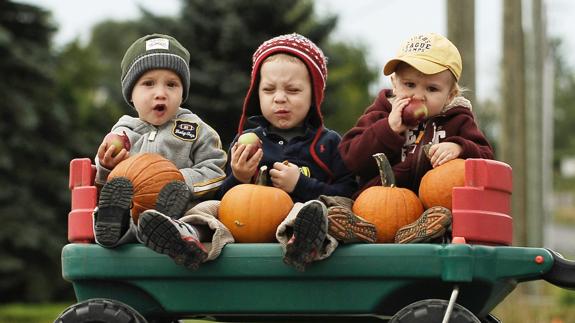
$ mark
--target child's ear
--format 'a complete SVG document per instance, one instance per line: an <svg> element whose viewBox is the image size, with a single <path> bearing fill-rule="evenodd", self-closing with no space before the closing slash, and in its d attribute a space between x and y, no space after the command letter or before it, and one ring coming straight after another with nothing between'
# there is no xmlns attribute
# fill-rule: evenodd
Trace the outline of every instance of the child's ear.
<svg viewBox="0 0 575 323"><path fill-rule="evenodd" d="M457 85L458 84L454 84L454 85L451 90L449 94L449 100L447 101L451 102L458 94L459 96L459 89Z"/></svg>
<svg viewBox="0 0 575 323"><path fill-rule="evenodd" d="M390 76L392 88L392 92L394 96L395 95L396 83L397 79L396 78L395 73Z"/></svg>

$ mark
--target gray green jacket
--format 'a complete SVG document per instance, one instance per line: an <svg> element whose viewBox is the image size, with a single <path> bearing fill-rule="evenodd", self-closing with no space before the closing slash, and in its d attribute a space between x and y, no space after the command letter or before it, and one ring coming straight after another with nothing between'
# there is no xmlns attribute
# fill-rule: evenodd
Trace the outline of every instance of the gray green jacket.
<svg viewBox="0 0 575 323"><path fill-rule="evenodd" d="M227 158L226 152L222 148L220 137L215 130L201 120L197 115L186 109L180 108L174 119L160 126L154 126L135 117L124 115L119 120L112 128L111 132L121 134L125 131L129 138L131 144L130 155L145 152L157 153L172 161L184 176L186 183L192 190L195 198L209 198L219 187L225 178L225 165ZM97 168L96 183L104 184L110 171L100 165L97 156L95 159Z"/></svg>

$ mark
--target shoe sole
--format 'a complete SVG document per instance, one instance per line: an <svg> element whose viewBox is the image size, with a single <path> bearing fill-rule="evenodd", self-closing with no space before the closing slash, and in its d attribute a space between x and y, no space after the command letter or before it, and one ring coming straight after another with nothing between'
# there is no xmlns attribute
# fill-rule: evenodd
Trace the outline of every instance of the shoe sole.
<svg viewBox="0 0 575 323"><path fill-rule="evenodd" d="M94 229L97 242L104 246L112 246L116 244L128 229L129 223L130 209L132 204L133 188L131 181L126 178L119 177L113 179L105 184L100 193L97 216L95 218Z"/></svg>
<svg viewBox="0 0 575 323"><path fill-rule="evenodd" d="M174 181L165 185L160 191L157 198L155 210L171 218L176 219L181 218L186 210L188 203L191 198L191 192L187 185L181 181Z"/></svg>
<svg viewBox="0 0 575 323"><path fill-rule="evenodd" d="M360 242L375 243L377 238L376 228L375 225L364 220L354 214L350 210L337 206L328 208L328 219L329 223L328 228L328 233L339 241L348 242Z"/></svg>
<svg viewBox="0 0 575 323"><path fill-rule="evenodd" d="M451 223L452 219L451 212L447 209L443 207L432 207L424 212L420 218L416 221L399 229L395 236L395 243L412 243L427 242L436 238L440 237L444 234Z"/></svg>
<svg viewBox="0 0 575 323"><path fill-rule="evenodd" d="M207 252L201 247L200 242L194 239L184 240L181 236L179 231L169 219L161 216L149 216L145 213L140 218L139 228L141 240L146 246L159 253L166 254L175 261L177 265L182 265L189 269L194 270L198 269L200 264L207 258Z"/></svg>
<svg viewBox="0 0 575 323"><path fill-rule="evenodd" d="M284 263L293 266L299 271L305 271L306 265L310 263L322 246L327 233L327 220L324 216L323 206L319 202L309 204L303 207L298 214L294 222L293 233L295 239L290 240L286 247L286 253L283 259Z"/></svg>

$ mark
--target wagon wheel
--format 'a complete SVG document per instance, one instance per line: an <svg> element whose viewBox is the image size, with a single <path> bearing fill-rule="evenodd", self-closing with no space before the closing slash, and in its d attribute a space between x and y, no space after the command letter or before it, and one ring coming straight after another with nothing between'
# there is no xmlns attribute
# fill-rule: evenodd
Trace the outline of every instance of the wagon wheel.
<svg viewBox="0 0 575 323"><path fill-rule="evenodd" d="M89 299L89 300L72 305L62 312L62 313L55 321L55 323L147 323L146 319L131 307L123 303L114 300L104 299Z"/></svg>
<svg viewBox="0 0 575 323"><path fill-rule="evenodd" d="M427 300L418 301L406 306L394 315L390 321L390 323L417 323L442 322L448 305L448 301L439 299L429 299ZM448 323L481 323L481 321L471 312L464 307L455 303Z"/></svg>
<svg viewBox="0 0 575 323"><path fill-rule="evenodd" d="M481 320L482 323L501 323L501 322L498 318L491 314L489 314L489 315Z"/></svg>

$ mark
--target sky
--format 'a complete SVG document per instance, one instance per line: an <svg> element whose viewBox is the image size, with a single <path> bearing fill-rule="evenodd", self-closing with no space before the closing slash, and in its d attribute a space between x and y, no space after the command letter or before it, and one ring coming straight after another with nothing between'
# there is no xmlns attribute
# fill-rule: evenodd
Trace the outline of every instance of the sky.
<svg viewBox="0 0 575 323"><path fill-rule="evenodd" d="M402 42L414 34L428 32L437 32L446 35L446 17L445 0L320 0L315 0L316 12L320 17L329 14L335 14L339 16L338 26L332 37L335 40L364 45L368 51L368 63L380 69L394 55ZM59 28L55 40L57 45L62 45L76 38L86 41L92 26L103 20L109 19L124 20L138 18L140 6L158 15L176 15L180 7L180 0L109 0L87 1L53 0L15 0L19 2L34 4L52 11L55 21ZM498 86L498 74L501 57L501 31L502 0L476 0L476 49L477 97L483 99L496 94ZM567 54L575 52L575 37L570 29L572 19L575 15L575 2L568 0L547 0L548 35L563 38L565 57L571 65L575 67L575 55ZM389 86L389 79L381 74L376 88Z"/></svg>

